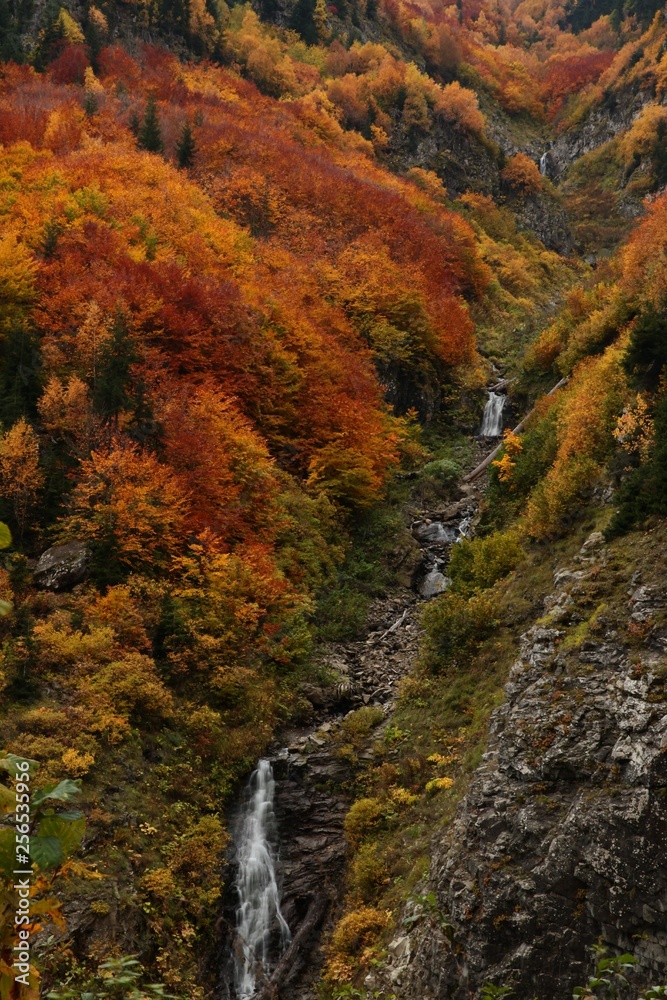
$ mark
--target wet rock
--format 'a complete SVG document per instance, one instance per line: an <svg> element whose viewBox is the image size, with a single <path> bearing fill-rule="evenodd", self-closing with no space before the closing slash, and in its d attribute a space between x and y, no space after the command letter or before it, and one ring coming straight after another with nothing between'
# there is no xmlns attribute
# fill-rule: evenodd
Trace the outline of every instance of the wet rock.
<svg viewBox="0 0 667 1000"><path fill-rule="evenodd" d="M40 557L33 571L34 580L38 587L57 591L67 589L81 582L87 575L89 559L89 552L85 542L74 541L61 545L53 546L45 551Z"/></svg>
<svg viewBox="0 0 667 1000"><path fill-rule="evenodd" d="M413 533L418 540L424 544L437 545L442 545L451 544L457 539L457 532L455 528L446 526L440 522L435 522L428 524L424 523L413 528Z"/></svg>
<svg viewBox="0 0 667 1000"><path fill-rule="evenodd" d="M301 686L300 691L303 696L308 700L315 709L324 709L330 707L333 703L334 699L332 694L321 687L306 683Z"/></svg>
<svg viewBox="0 0 667 1000"><path fill-rule="evenodd" d="M451 579L442 574L436 565L427 575L419 586L419 592L422 597L426 599L430 599L440 594L445 592L452 583Z"/></svg>
<svg viewBox="0 0 667 1000"><path fill-rule="evenodd" d="M399 542L389 555L389 566L395 572L398 584L408 589L412 588L423 564L423 552L416 540L409 531L405 530L401 535Z"/></svg>

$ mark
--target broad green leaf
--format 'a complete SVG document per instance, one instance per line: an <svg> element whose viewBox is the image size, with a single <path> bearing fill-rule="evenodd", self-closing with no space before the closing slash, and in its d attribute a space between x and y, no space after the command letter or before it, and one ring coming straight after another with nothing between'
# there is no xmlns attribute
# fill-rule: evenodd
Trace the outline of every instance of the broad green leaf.
<svg viewBox="0 0 667 1000"><path fill-rule="evenodd" d="M6 524L0 521L0 549L5 549L9 547L12 543L12 538L10 530Z"/></svg>
<svg viewBox="0 0 667 1000"><path fill-rule="evenodd" d="M36 808L48 799L55 799L61 801L68 801L80 793L81 779L72 780L70 779L64 779L54 787L45 789L41 789L34 794L32 800L32 804Z"/></svg>
<svg viewBox="0 0 667 1000"><path fill-rule="evenodd" d="M39 765L36 761L9 753L2 753L0 756L0 769L6 771L14 776L17 772L16 764L27 762L29 765L29 772L31 775Z"/></svg>
<svg viewBox="0 0 667 1000"><path fill-rule="evenodd" d="M44 816L39 825L38 834L40 838L49 839L53 838L57 839L61 847L63 857L67 857L71 853L79 846L85 832L86 821L82 816L74 820L65 819L59 814Z"/></svg>
<svg viewBox="0 0 667 1000"><path fill-rule="evenodd" d="M31 836L30 841L30 858L42 869L57 867L63 861L63 850L60 840L54 836Z"/></svg>
<svg viewBox="0 0 667 1000"><path fill-rule="evenodd" d="M0 599L0 618L8 615L13 611L13 605L9 602Z"/></svg>

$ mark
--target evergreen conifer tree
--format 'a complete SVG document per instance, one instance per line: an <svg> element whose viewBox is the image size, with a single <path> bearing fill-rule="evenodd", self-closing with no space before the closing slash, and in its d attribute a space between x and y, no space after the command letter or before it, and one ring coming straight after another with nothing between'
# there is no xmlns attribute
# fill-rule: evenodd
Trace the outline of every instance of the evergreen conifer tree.
<svg viewBox="0 0 667 1000"><path fill-rule="evenodd" d="M86 91L84 98L84 110L87 116L90 117L98 111L98 102L96 94L91 91Z"/></svg>
<svg viewBox="0 0 667 1000"><path fill-rule="evenodd" d="M180 168L185 169L192 165L196 151L196 143L190 121L186 119L182 129L181 134L176 150L177 163Z"/></svg>
<svg viewBox="0 0 667 1000"><path fill-rule="evenodd" d="M313 18L315 6L315 0L297 0L290 19L290 27L297 32L306 43L310 45L316 45L318 41L317 30Z"/></svg>
<svg viewBox="0 0 667 1000"><path fill-rule="evenodd" d="M95 411L105 419L111 421L116 420L121 410L128 409L132 406L131 387L131 368L138 358L134 341L129 330L126 317L119 311L114 324L111 337L104 344L100 352L93 389L93 402Z"/></svg>
<svg viewBox="0 0 667 1000"><path fill-rule="evenodd" d="M151 152L160 153L164 152L164 148L159 120L156 99L152 92L149 96L144 115L143 121L139 130L138 137L138 144L139 148Z"/></svg>

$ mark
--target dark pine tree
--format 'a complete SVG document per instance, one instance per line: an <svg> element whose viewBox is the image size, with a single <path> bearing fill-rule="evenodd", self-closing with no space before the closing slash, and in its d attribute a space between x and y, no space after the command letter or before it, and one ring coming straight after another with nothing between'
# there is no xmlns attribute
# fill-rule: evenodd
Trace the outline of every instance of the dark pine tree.
<svg viewBox="0 0 667 1000"><path fill-rule="evenodd" d="M667 307L660 310L649 310L639 316L633 329L627 349L622 361L623 367L635 387L641 391L655 392L659 387L662 375L667 363Z"/></svg>
<svg viewBox="0 0 667 1000"><path fill-rule="evenodd" d="M131 393L132 387L131 369L138 359L135 344L128 327L126 317L119 311L114 324L111 337L104 344L99 354L93 388L93 402L96 412L107 421L115 421L121 411L132 408L133 402Z"/></svg>
<svg viewBox="0 0 667 1000"><path fill-rule="evenodd" d="M196 152L196 143L190 121L186 119L182 129L180 138L176 148L176 155L178 166L182 169L186 169L192 165Z"/></svg>
<svg viewBox="0 0 667 1000"><path fill-rule="evenodd" d="M0 61L13 61L19 63L24 62L25 54L21 38L22 25L19 18L14 14L8 0L0 0Z"/></svg>
<svg viewBox="0 0 667 1000"><path fill-rule="evenodd" d="M57 0L48 0L41 10L39 39L31 60L36 69L41 72L55 56L63 40L62 32L59 20L59 14L60 8Z"/></svg>
<svg viewBox="0 0 667 1000"><path fill-rule="evenodd" d="M41 359L37 337L27 326L19 326L8 331L0 340L0 424L7 428L23 416L30 418L37 416L37 401L42 390L41 369Z"/></svg>
<svg viewBox="0 0 667 1000"><path fill-rule="evenodd" d="M617 494L618 508L606 533L609 539L624 533L641 523L652 514L663 516L667 513L667 394L664 390L663 380L667 364L667 307L660 310L651 310L639 316L635 324L623 361L623 366L632 385L640 391L647 393L654 423L654 445L652 453L624 480Z"/></svg>
<svg viewBox="0 0 667 1000"><path fill-rule="evenodd" d="M155 96L152 92L149 96L144 115L143 121L139 130L138 137L138 144L139 148L150 152L159 153L164 153L164 148L158 114L157 104Z"/></svg>
<svg viewBox="0 0 667 1000"><path fill-rule="evenodd" d="M315 4L313 0L297 0L291 16L289 26L298 33L305 42L310 45L316 45L318 40L316 27L313 16Z"/></svg>
<svg viewBox="0 0 667 1000"><path fill-rule="evenodd" d="M98 100L96 95L91 91L86 91L84 98L84 110L88 118L91 117L98 111Z"/></svg>

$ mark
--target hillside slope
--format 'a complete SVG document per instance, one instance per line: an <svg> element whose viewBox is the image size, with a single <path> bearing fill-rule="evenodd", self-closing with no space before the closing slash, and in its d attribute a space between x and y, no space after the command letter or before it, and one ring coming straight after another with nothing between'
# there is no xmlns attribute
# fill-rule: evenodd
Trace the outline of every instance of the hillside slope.
<svg viewBox="0 0 667 1000"><path fill-rule="evenodd" d="M517 834L527 781L534 836L547 841L561 812L602 781L595 837L606 839L616 794L632 797L648 769L591 772L599 748L577 730L553 733L552 695L588 706L578 718L583 728L599 697L611 718L600 745L617 745L627 715L643 719L631 750L649 758L660 709L660 593L628 625L621 595L633 580L613 568L615 551L645 558L635 530L652 515L652 543L661 551L664 486L665 195L642 201L662 186L664 17L610 16L583 24L580 5L505 3L236 6L197 4L4 5L0 2L0 412L0 673L3 768L0 856L3 872L0 993L12 990L13 755L29 760L42 803L32 819L36 963L28 996L54 988L56 997L103 996L111 973L117 995L210 997L218 989L221 900L233 874L221 862L230 840L224 811L275 734L349 709L358 695L319 654L323 643L357 639L372 598L422 585L425 571L449 566L451 589L427 605L423 654L376 746L364 711L347 724L345 802L358 798L348 816L348 878L321 953L325 997L390 987L397 926L437 927L456 940L456 961L432 960L422 939L406 980L437 996L515 974L520 995L571 988L597 935L620 948L636 933L662 948L646 911L660 910L649 886L607 926L600 886L587 867L557 913L571 934L566 972L543 972L540 954L556 969L564 956L548 919L566 861L545 880L544 908L516 899L535 919L534 951L513 962L523 923L504 906L534 845ZM431 530L429 511L475 512L463 475L484 449L474 441L487 386L509 375L512 415L538 404L522 436L507 435L475 521L478 540L450 537L422 563L409 528ZM590 503L613 549L585 569L612 611L588 609L588 583L536 610L524 590L548 598L554 587L538 565L563 546L573 560ZM533 625L537 669L494 718L485 769L474 775L520 634ZM555 746L555 772L532 756L523 777L512 773L517 721L538 716L533 741ZM486 872L484 913L450 896L448 873L476 867ZM414 904L433 829L437 829L431 873L435 902ZM628 826L616 840L620 876L630 885L635 833ZM480 839L474 810L484 807L502 824L501 843ZM618 255L594 271L571 251L611 252L641 219ZM645 973L661 971L661 952L636 947ZM572 840L592 821L593 805L573 811ZM495 761L504 802L483 800ZM620 669L627 682L617 699L605 692ZM557 623L533 620L564 606Z"/></svg>

